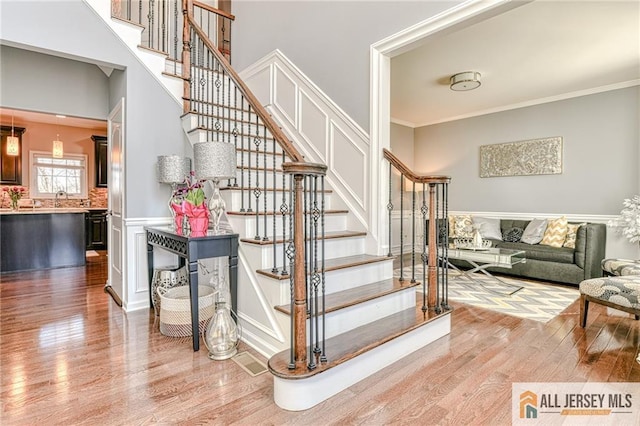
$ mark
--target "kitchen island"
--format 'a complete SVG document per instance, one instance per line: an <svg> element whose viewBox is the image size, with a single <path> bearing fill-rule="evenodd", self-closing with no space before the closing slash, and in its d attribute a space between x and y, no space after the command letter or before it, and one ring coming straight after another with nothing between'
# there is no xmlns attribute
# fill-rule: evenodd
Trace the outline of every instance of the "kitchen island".
<svg viewBox="0 0 640 426"><path fill-rule="evenodd" d="M16 212L8 209L0 209L0 273L77 266L83 266L86 262L85 235L85 215L88 211L82 208L26 208Z"/></svg>

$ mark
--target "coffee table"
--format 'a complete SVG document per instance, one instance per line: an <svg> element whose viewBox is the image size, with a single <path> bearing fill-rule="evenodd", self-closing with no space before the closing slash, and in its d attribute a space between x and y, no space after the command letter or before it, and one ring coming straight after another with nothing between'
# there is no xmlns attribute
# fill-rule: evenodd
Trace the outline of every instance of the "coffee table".
<svg viewBox="0 0 640 426"><path fill-rule="evenodd" d="M484 284L473 276L473 272L481 272L492 279L498 282L509 289L507 293L499 292L485 287L486 290L500 294L512 295L523 288L506 282L485 269L492 267L512 268L514 265L526 262L525 251L499 248L493 248L483 249L470 249L450 248L448 251L448 259L453 259L465 261L472 266L472 269L466 270L461 270L447 260L448 266L459 272L472 281L477 283Z"/></svg>

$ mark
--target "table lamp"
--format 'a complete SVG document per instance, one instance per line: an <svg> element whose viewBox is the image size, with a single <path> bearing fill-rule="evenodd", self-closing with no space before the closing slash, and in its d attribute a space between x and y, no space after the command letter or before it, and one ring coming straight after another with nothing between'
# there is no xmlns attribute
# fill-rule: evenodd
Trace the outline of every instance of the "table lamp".
<svg viewBox="0 0 640 426"><path fill-rule="evenodd" d="M194 163L195 177L199 180L207 180L212 182L213 188L213 192L208 205L211 215L211 222L215 233L219 232L220 219L224 215L225 209L225 203L220 194L219 187L220 180L234 178L236 175L236 152L234 144L216 141L217 142L202 142L194 144Z"/></svg>
<svg viewBox="0 0 640 426"><path fill-rule="evenodd" d="M177 185L181 183L184 183L190 174L191 168L191 160L188 158L176 155L157 156L157 179L159 183L170 184L172 189L168 204L173 219L172 223L176 226L175 221L176 214L171 205L173 201Z"/></svg>

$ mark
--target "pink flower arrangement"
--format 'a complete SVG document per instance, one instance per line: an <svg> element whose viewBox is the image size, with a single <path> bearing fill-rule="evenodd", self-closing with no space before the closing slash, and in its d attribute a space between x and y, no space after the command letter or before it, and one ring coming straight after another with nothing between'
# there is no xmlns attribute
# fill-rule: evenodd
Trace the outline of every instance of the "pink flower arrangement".
<svg viewBox="0 0 640 426"><path fill-rule="evenodd" d="M10 198L11 202L11 208L15 210L18 206L18 202L23 196L27 194L27 189L21 186L15 186L11 187L3 187L2 190L7 193Z"/></svg>

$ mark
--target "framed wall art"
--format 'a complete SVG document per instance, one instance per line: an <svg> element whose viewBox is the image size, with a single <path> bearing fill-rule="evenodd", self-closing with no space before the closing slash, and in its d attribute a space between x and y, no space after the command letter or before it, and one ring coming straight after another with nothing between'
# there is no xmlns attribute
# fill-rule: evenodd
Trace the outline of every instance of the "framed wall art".
<svg viewBox="0 0 640 426"><path fill-rule="evenodd" d="M563 141L561 136L541 139L536 139L507 143L484 145L480 146L480 177L495 177L541 175L562 174Z"/></svg>

